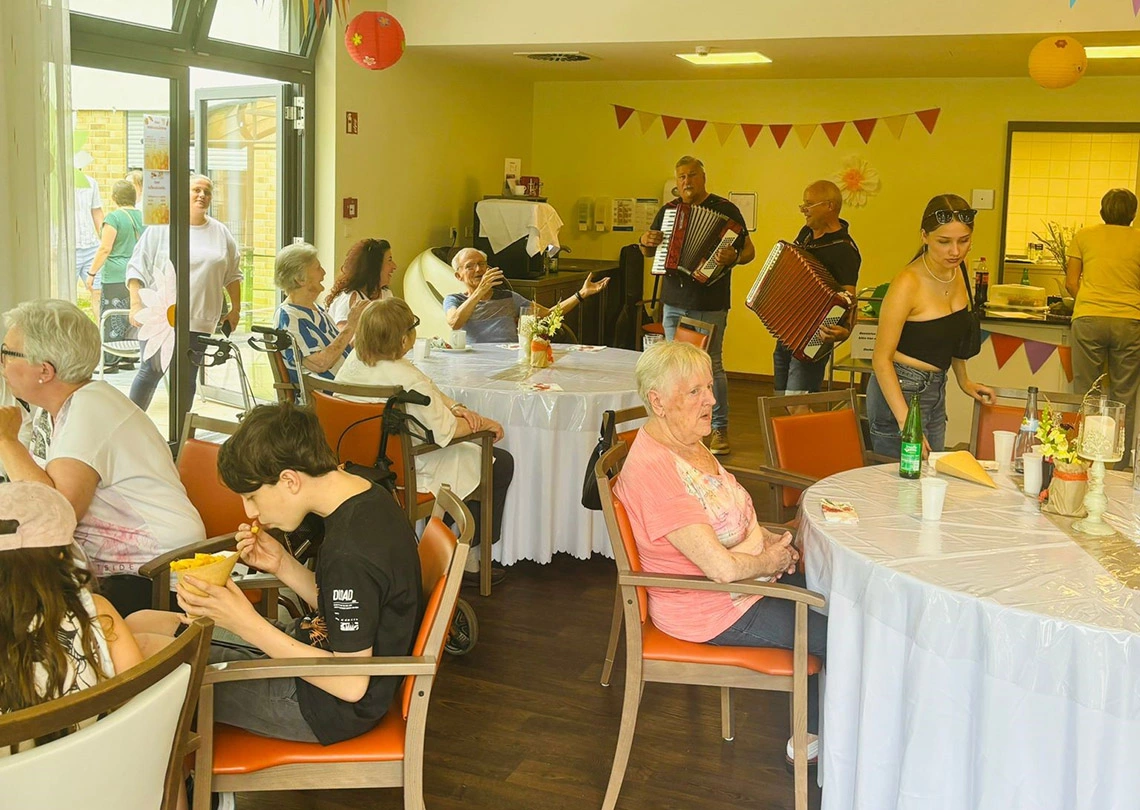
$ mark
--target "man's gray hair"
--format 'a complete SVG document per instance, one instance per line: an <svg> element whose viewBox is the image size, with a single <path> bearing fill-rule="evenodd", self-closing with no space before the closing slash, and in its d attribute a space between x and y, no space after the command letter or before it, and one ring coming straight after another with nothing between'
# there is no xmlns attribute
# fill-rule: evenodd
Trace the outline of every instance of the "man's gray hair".
<svg viewBox="0 0 1140 810"><path fill-rule="evenodd" d="M683 166L696 165L703 172L705 167L701 160L691 155L684 155L675 163L675 170Z"/></svg>
<svg viewBox="0 0 1140 810"><path fill-rule="evenodd" d="M674 340L659 342L644 352L636 364L635 372L638 394L647 408L652 414L652 407L649 400L650 390L663 394L679 380L701 370L711 371L711 358L705 351L687 342Z"/></svg>
<svg viewBox="0 0 1140 810"><path fill-rule="evenodd" d="M458 272L462 264L461 260L466 254L471 252L479 254L485 261L487 258L487 254L479 249L471 247L466 247L461 249L452 257L451 264L454 271Z"/></svg>
<svg viewBox="0 0 1140 810"><path fill-rule="evenodd" d="M89 381L101 357L102 350L100 332L95 323L74 304L58 299L40 299L21 303L4 315L8 328L16 328L23 334L25 359L31 365L50 363L55 369L57 378L62 382L76 384Z"/></svg>
<svg viewBox="0 0 1140 810"><path fill-rule="evenodd" d="M305 285L310 267L318 258L318 251L314 246L308 243L302 242L289 245L281 249L276 256L274 272L274 282L278 289L287 294Z"/></svg>

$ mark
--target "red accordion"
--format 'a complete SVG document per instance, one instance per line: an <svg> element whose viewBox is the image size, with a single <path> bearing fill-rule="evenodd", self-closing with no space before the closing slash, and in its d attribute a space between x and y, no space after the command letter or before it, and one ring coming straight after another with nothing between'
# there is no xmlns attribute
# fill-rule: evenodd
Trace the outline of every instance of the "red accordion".
<svg viewBox="0 0 1140 810"><path fill-rule="evenodd" d="M652 274L663 275L668 271L675 270L702 284L711 284L720 279L728 268L716 265L715 254L720 248L732 246L743 229L743 225L708 207L679 203L664 210L661 229L665 237L656 250L652 268Z"/></svg>
<svg viewBox="0 0 1140 810"><path fill-rule="evenodd" d="M781 241L775 245L765 261L746 299L746 306L757 314L771 333L792 350L793 356L802 361L812 362L826 354L832 344L821 339L818 333L821 328L842 322L854 304L851 294L843 290L824 266L810 253L787 242Z"/></svg>

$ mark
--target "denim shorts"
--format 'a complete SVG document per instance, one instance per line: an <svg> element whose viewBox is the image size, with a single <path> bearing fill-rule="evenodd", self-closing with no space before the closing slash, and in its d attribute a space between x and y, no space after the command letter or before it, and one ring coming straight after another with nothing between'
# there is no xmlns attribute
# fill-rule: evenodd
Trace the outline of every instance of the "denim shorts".
<svg viewBox="0 0 1140 810"><path fill-rule="evenodd" d="M945 395L946 371L924 371L895 362L893 366L905 399L909 402L916 393L919 397L923 432L932 452L942 451L944 447L947 420ZM873 451L884 456L899 458L901 437L898 423L883 394L876 377L872 376L867 391L866 405Z"/></svg>

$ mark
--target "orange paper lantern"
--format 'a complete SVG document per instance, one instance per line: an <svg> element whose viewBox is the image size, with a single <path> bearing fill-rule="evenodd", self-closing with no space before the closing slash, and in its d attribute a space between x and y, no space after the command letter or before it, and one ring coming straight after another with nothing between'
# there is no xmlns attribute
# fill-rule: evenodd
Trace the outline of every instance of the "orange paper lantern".
<svg viewBox="0 0 1140 810"><path fill-rule="evenodd" d="M1087 58L1083 45L1072 37L1064 35L1044 39L1035 45L1030 54L1028 65L1030 76L1041 86L1048 89L1059 89L1073 85L1081 78L1087 67Z"/></svg>
<svg viewBox="0 0 1140 810"><path fill-rule="evenodd" d="M395 64L403 55L405 47L405 36L403 28L395 18L386 12L366 12L358 15L348 24L345 34L345 46L353 60L362 66L372 70L382 70Z"/></svg>

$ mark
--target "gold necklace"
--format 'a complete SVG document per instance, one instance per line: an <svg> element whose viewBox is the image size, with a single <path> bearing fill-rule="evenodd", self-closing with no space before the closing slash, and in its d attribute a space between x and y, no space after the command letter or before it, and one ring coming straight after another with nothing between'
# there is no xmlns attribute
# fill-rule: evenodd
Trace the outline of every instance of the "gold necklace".
<svg viewBox="0 0 1140 810"><path fill-rule="evenodd" d="M942 279L935 274L930 267L927 260L927 253L924 249L922 253L922 258L925 269L932 278L941 283L947 285L951 284L954 281L955 275L952 271L950 279ZM944 290L944 296L948 297L950 293L950 288L947 286Z"/></svg>

